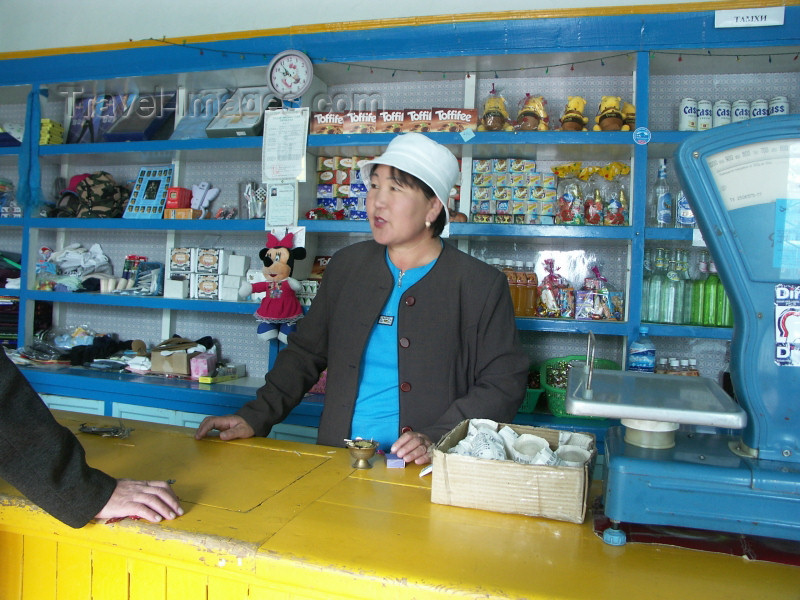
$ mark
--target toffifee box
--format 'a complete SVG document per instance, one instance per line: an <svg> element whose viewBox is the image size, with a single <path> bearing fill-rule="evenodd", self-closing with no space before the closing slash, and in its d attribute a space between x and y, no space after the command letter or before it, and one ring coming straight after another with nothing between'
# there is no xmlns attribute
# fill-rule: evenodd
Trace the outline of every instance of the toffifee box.
<svg viewBox="0 0 800 600"><path fill-rule="evenodd" d="M466 130L476 130L478 122L478 113L477 109L450 108L433 108L430 131L435 132L450 132L459 133Z"/></svg>
<svg viewBox="0 0 800 600"><path fill-rule="evenodd" d="M375 133L376 129L377 113L372 111L351 111L344 114L344 119L342 129L342 133L349 134L362 134Z"/></svg>
<svg viewBox="0 0 800 600"><path fill-rule="evenodd" d="M345 120L345 113L337 112L320 112L318 113L311 113L309 121L309 134L342 134Z"/></svg>
<svg viewBox="0 0 800 600"><path fill-rule="evenodd" d="M403 130L405 132L416 132L423 133L431 131L431 123L433 118L432 109L406 109L404 117Z"/></svg>
<svg viewBox="0 0 800 600"><path fill-rule="evenodd" d="M405 116L405 110L401 109L395 110L379 110L376 114L376 121L375 132L380 133L400 133L403 131L403 127Z"/></svg>

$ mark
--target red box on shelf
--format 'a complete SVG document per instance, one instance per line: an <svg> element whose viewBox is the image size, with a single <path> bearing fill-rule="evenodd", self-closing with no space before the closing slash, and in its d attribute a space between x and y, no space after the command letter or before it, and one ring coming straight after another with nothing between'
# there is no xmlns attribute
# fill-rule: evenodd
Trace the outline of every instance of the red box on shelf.
<svg viewBox="0 0 800 600"><path fill-rule="evenodd" d="M167 190L166 208L175 209L190 208L191 206L192 191L189 189L181 187L169 187Z"/></svg>

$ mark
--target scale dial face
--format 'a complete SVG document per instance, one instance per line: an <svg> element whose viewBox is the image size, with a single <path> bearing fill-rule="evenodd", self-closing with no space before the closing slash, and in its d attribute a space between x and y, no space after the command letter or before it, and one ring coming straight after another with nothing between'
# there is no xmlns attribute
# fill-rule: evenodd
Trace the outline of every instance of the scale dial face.
<svg viewBox="0 0 800 600"><path fill-rule="evenodd" d="M309 57L300 51L292 50L287 50L275 56L268 67L267 76L269 86L279 98L287 100L296 99L306 92L311 85L313 77L313 66Z"/></svg>

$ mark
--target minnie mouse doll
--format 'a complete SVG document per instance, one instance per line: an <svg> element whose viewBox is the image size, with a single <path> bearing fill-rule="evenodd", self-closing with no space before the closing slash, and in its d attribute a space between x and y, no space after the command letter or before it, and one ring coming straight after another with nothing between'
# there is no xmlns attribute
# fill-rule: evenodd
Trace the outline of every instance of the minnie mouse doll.
<svg viewBox="0 0 800 600"><path fill-rule="evenodd" d="M267 236L267 245L258 254L264 265L262 272L267 281L252 283L243 283L239 290L239 296L244 298L253 293L267 292L254 316L259 323L257 330L258 337L266 341L277 338L279 342L286 343L288 335L296 329L296 323L303 315L302 307L296 295L301 287L298 281L291 277L295 260L303 260L307 255L304 247L292 248L294 233L288 233L280 240L270 232Z"/></svg>

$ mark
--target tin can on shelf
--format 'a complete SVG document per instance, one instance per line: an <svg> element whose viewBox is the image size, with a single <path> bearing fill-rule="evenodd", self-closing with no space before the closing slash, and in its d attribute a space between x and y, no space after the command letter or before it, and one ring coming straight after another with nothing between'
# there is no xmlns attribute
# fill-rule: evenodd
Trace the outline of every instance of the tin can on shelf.
<svg viewBox="0 0 800 600"><path fill-rule="evenodd" d="M726 100L719 100L714 103L712 110L712 127L716 127L728 124L731 122L731 103Z"/></svg>
<svg viewBox="0 0 800 600"><path fill-rule="evenodd" d="M750 103L746 100L738 100L733 103L731 109L731 120L733 123L750 119Z"/></svg>
<svg viewBox="0 0 800 600"><path fill-rule="evenodd" d="M773 115L778 116L789 114L789 103L787 97L783 96L777 96L769 100L768 109L769 116Z"/></svg>
<svg viewBox="0 0 800 600"><path fill-rule="evenodd" d="M700 131L711 129L713 121L712 118L712 110L713 106L711 100L699 100L697 103L697 129Z"/></svg>
<svg viewBox="0 0 800 600"><path fill-rule="evenodd" d="M750 107L750 119L759 118L768 116L768 104L766 100L762 99L756 99L751 102Z"/></svg>
<svg viewBox="0 0 800 600"><path fill-rule="evenodd" d="M696 100L691 98L684 98L679 102L678 127L678 131L697 131L697 122L698 104Z"/></svg>

